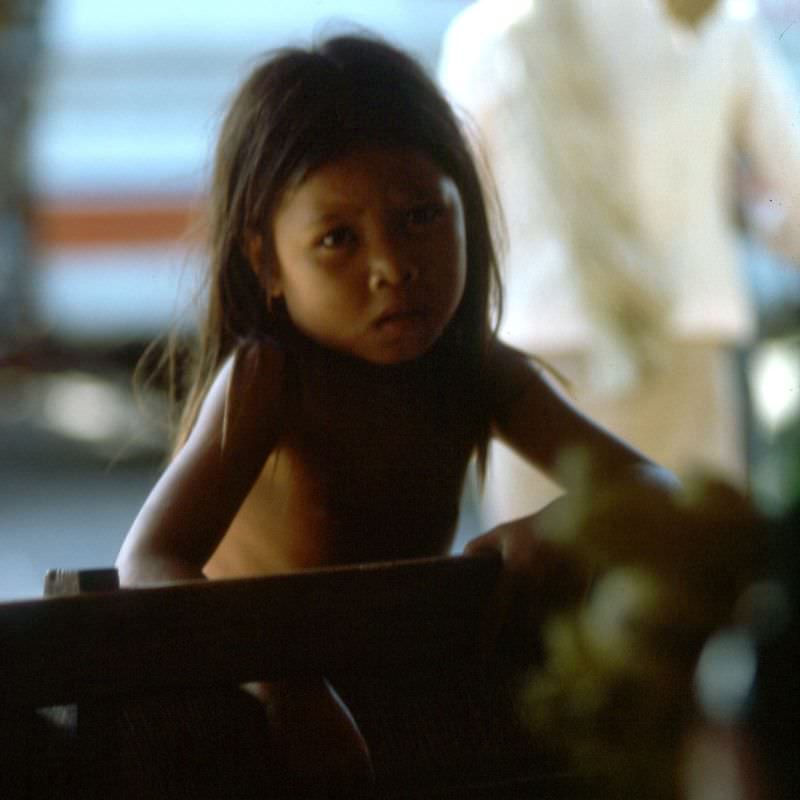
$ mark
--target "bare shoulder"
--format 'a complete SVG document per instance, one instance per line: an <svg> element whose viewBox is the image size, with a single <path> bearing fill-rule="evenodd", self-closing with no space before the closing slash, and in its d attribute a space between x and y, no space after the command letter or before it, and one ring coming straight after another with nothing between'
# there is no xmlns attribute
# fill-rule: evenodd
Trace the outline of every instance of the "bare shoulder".
<svg viewBox="0 0 800 800"><path fill-rule="evenodd" d="M222 369L229 371L228 382L228 391L231 396L243 403L254 402L258 404L279 398L283 390L286 356L284 349L276 340L265 338L245 342L237 347Z"/></svg>
<svg viewBox="0 0 800 800"><path fill-rule="evenodd" d="M488 362L488 377L493 397L492 408L494 414L501 417L512 408L521 397L528 395L528 401L540 399L544 402L548 399L563 398L566 384L554 369L550 368L544 361L500 341L496 340L492 346Z"/></svg>
<svg viewBox="0 0 800 800"><path fill-rule="evenodd" d="M285 354L282 347L274 340L260 339L241 343L227 358L219 370L200 409L197 420L189 440L201 438L221 445L223 451L242 443L251 445L274 443L278 431L284 394Z"/></svg>

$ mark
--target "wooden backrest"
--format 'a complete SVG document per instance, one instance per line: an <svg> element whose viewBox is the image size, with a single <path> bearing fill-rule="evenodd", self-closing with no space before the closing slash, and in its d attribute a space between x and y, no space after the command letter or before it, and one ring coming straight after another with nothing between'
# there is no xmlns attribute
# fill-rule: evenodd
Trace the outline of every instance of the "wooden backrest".
<svg viewBox="0 0 800 800"><path fill-rule="evenodd" d="M329 677L355 717L369 746L375 775L375 798L397 800L401 797L575 797L575 783L558 756L532 740L518 712L517 652L510 660L497 657L514 627L516 595L504 584L499 556L439 558L318 570L265 578L187 583L144 589L119 589L115 570L49 573L45 599L0 604L0 732L11 769L0 773L1 796L119 798L126 800L280 796L281 776L269 765L270 733L261 705L236 685L249 681L319 674ZM41 794L13 794L17 788L43 786Z"/></svg>
<svg viewBox="0 0 800 800"><path fill-rule="evenodd" d="M317 570L264 578L193 582L143 589L103 589L110 574L78 573L49 575L48 582L66 584L78 594L0 604L0 704L40 707L162 689L207 687L310 673L326 674L356 671L366 675L413 664L443 665L478 656L490 645L496 623L501 564L499 558L484 556L438 558Z"/></svg>

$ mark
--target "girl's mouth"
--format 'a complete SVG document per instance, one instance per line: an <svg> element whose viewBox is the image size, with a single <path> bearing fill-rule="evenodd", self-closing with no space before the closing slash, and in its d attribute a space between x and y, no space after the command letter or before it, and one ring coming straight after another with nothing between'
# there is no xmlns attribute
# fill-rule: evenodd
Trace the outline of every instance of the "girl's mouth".
<svg viewBox="0 0 800 800"><path fill-rule="evenodd" d="M380 329L391 327L400 327L415 324L423 320L425 316L424 310L419 308L402 308L404 309L390 310L380 315L375 322L375 326Z"/></svg>

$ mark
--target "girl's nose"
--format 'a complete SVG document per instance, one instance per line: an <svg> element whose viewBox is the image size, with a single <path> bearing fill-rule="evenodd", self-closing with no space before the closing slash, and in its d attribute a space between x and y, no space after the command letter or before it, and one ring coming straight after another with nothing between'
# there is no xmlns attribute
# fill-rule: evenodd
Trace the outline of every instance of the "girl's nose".
<svg viewBox="0 0 800 800"><path fill-rule="evenodd" d="M379 248L371 255L370 264L369 285L372 290L401 286L413 282L418 277L419 271L413 261L394 248L388 247Z"/></svg>

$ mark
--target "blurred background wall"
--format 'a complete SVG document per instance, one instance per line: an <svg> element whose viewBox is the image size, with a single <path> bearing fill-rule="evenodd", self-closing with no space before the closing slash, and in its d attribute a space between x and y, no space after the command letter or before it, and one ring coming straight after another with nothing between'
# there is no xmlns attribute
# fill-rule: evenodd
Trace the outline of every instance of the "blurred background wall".
<svg viewBox="0 0 800 800"><path fill-rule="evenodd" d="M181 2L177 0L144 0L115 5L98 0L3 0L0 16L0 489L0 599L39 595L45 569L110 565L129 525L156 476L163 456L164 432L131 395L131 370L146 343L173 323L193 324L188 308L198 256L186 231L201 195L209 151L225 100L259 52L353 20L407 47L433 70L443 30L466 0L301 0L287 5L244 0ZM787 431L795 429L800 401L800 275L745 241L753 290L760 301L760 341L742 356L743 391L749 400L753 482L765 502L781 503L787 477L773 454L787 447ZM776 43L800 80L800 1L762 0L761 11Z"/></svg>

